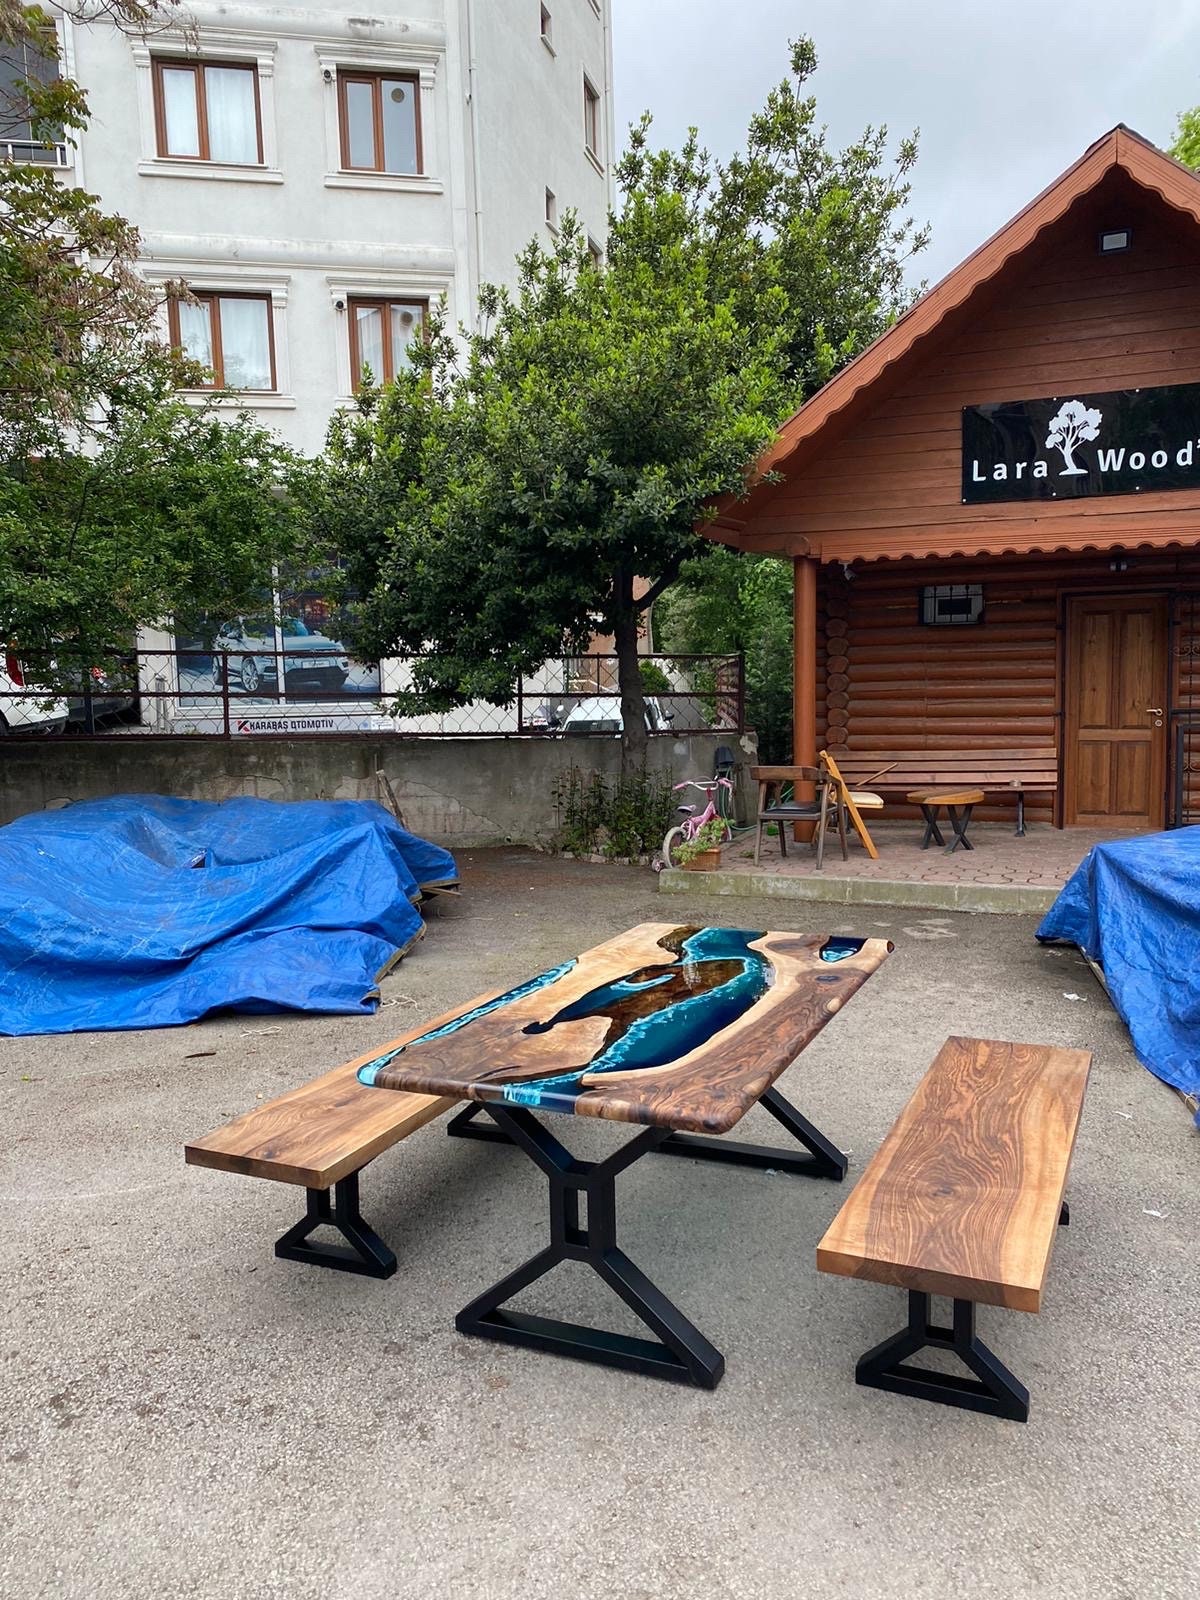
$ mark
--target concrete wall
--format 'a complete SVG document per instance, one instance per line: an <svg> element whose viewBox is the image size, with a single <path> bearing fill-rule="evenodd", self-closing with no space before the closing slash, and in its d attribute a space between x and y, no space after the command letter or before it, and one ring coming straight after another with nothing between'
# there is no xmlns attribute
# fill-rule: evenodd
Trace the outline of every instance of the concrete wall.
<svg viewBox="0 0 1200 1600"><path fill-rule="evenodd" d="M13 738L0 745L0 823L36 810L110 795L146 792L217 801L240 794L280 800L378 798L375 770L387 772L409 826L420 834L454 846L537 841L554 832L554 781L570 764L615 775L619 768L619 742L614 739L523 739L401 740L395 738L207 741L129 736L86 742L25 743ZM670 770L675 780L712 775L715 748L723 742L738 748L735 735L693 734L650 741L651 766ZM742 749L738 758L753 762L754 755Z"/></svg>

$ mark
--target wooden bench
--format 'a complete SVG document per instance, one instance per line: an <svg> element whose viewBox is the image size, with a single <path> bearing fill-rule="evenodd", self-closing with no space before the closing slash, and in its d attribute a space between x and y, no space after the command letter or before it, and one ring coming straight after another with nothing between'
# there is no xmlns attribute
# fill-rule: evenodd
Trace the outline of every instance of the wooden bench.
<svg viewBox="0 0 1200 1600"><path fill-rule="evenodd" d="M905 1287L909 1292L908 1326L861 1357L855 1372L859 1384L1023 1421L1028 1417L1028 1392L975 1334L975 1304L984 1303L1037 1313L1057 1228L1069 1220L1063 1194L1092 1056L1086 1051L955 1037L945 1044L817 1248L818 1270ZM969 1378L908 1365L906 1360L924 1347L952 1350L974 1376ZM930 1295L953 1298L953 1325L950 1330L931 1324Z"/></svg>
<svg viewBox="0 0 1200 1600"><path fill-rule="evenodd" d="M455 1106L455 1098L381 1091L364 1085L357 1080L358 1069L462 1014L460 1006L273 1100L244 1113L225 1126L185 1146L185 1161L192 1165L300 1186L307 1191L306 1214L275 1243L276 1257L381 1278L392 1276L397 1264L393 1253L364 1220L359 1209L358 1174L374 1158ZM472 1104L451 1121L450 1132L484 1138L503 1138L485 1122L476 1128L467 1127L483 1110ZM314 1243L310 1236L320 1227L331 1228L342 1236L342 1245ZM481 1005L504 990L473 1003Z"/></svg>
<svg viewBox="0 0 1200 1600"><path fill-rule="evenodd" d="M1025 834L1025 797L1027 793L1055 793L1058 787L1058 757L1053 746L959 752L931 751L909 751L897 752L849 750L835 752L842 773L851 785L892 793L918 790L978 788L988 793L1015 793L1017 798L1017 837Z"/></svg>

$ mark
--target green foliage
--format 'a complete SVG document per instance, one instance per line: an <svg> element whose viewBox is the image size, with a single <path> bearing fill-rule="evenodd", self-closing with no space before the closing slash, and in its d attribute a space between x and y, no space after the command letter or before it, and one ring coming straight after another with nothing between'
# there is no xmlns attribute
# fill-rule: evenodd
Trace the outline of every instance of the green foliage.
<svg viewBox="0 0 1200 1600"><path fill-rule="evenodd" d="M85 454L61 438L37 458L0 461L0 639L17 641L30 658L56 656L62 666L105 663L111 651L130 641L138 626L176 615L186 619L207 611L227 613L254 603L271 581L273 565L298 558L295 511L279 487L291 461L287 450L248 416L217 415L166 392L143 397L145 404L122 411Z"/></svg>
<svg viewBox="0 0 1200 1600"><path fill-rule="evenodd" d="M277 564L300 559L295 509L281 490L292 462L288 450L249 418L188 404L175 393L179 381L197 381L200 370L176 359L160 340L158 299L137 273L138 234L124 219L105 215L94 196L60 182L50 166L0 162L0 641L15 643L38 665L39 681L54 677L44 663L52 653L68 683L81 666L110 664L140 626L209 609L229 613L260 594ZM42 9L0 0L0 47L25 59L27 78L0 100L0 133L55 141L86 125L86 101L77 84L55 76L55 36ZM174 19L175 7L145 0L80 0L63 8L86 22L99 18L137 31Z"/></svg>
<svg viewBox="0 0 1200 1600"><path fill-rule="evenodd" d="M726 825L720 818L711 818L699 828L693 837L673 846L671 851L674 863L682 865L711 850L718 850L726 841Z"/></svg>
<svg viewBox="0 0 1200 1600"><path fill-rule="evenodd" d="M668 776L643 770L608 781L599 771L586 774L574 765L559 775L554 791L560 848L573 855L605 854L611 858L636 858L656 852L671 824L675 800Z"/></svg>
<svg viewBox="0 0 1200 1600"><path fill-rule="evenodd" d="M671 692L673 685L665 672L653 661L641 660L638 668L642 689L646 695L659 695Z"/></svg>
<svg viewBox="0 0 1200 1600"><path fill-rule="evenodd" d="M792 573L790 564L771 557L739 554L721 545L703 560L685 562L678 581L662 596L655 609L655 640L661 650L677 653L745 653L747 725L758 733L760 759L768 763L789 763L792 756L792 640L793 618ZM697 681L698 690L710 687Z"/></svg>
<svg viewBox="0 0 1200 1600"><path fill-rule="evenodd" d="M685 563L711 553L693 529L711 499L743 491L745 470L801 398L879 332L908 303L901 263L925 241L905 216L915 143L905 140L889 169L885 130L869 130L845 152L831 152L803 87L816 64L812 46L804 40L793 51L792 72L751 123L745 151L723 168L690 138L680 152L650 149L648 117L635 127L617 173L621 202L611 218L605 268L595 267L569 215L553 254L532 243L520 258L516 290L483 289L480 320L460 358L437 317L410 374L333 426L325 459L305 494L317 539L346 559L350 590L362 596L355 620L357 650L368 657L420 654L410 708L440 710L476 697L507 704L517 676L556 656L579 653L593 633L612 634L618 655L626 771L644 764L644 688L637 666L638 613L655 601ZM636 577L649 582L635 601Z"/></svg>
<svg viewBox="0 0 1200 1600"><path fill-rule="evenodd" d="M1188 109L1179 115L1175 136L1168 152L1175 158L1192 169L1200 169L1200 107Z"/></svg>

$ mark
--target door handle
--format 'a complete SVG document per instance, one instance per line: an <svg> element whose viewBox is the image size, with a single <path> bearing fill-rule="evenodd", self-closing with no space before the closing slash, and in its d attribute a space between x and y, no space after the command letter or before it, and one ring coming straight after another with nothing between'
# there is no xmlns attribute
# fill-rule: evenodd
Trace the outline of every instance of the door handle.
<svg viewBox="0 0 1200 1600"><path fill-rule="evenodd" d="M1149 707L1145 709L1146 714L1161 717L1163 714L1163 708L1159 707Z"/></svg>

